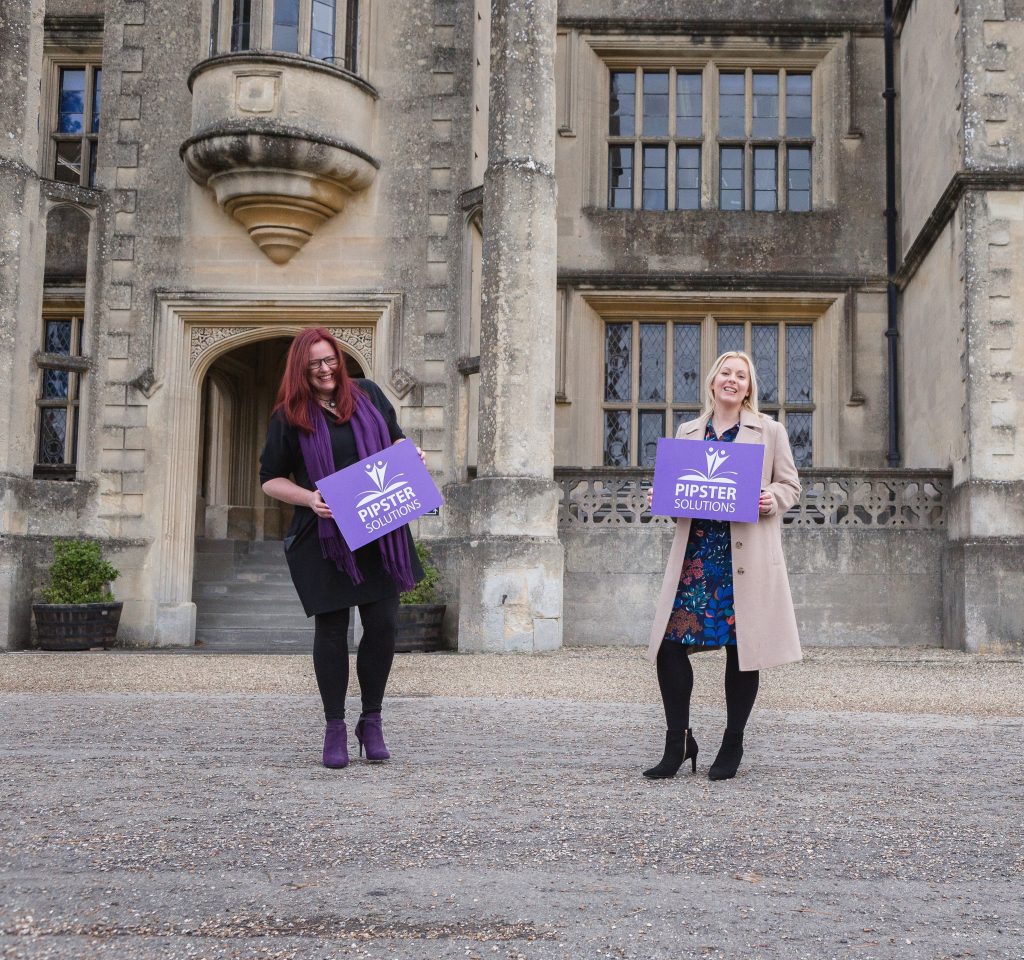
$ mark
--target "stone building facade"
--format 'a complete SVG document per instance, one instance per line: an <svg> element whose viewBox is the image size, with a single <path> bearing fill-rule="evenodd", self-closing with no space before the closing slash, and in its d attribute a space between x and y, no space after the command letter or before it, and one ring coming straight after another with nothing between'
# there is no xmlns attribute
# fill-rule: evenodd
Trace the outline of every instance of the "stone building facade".
<svg viewBox="0 0 1024 960"><path fill-rule="evenodd" d="M196 589L204 548L230 542L232 555L280 538L288 517L259 490L255 465L289 338L307 324L330 326L345 347L351 371L378 381L447 493L440 515L416 523L444 569L450 638L462 650L547 650L563 644L642 642L667 548L669 525L645 510L652 445L700 406L698 386L719 348L741 346L756 355L764 407L786 424L802 469L805 496L787 518L786 549L804 641L814 643L933 643L982 651L1021 646L1024 635L1024 450L1018 444L1024 362L1024 10L1020 0L917 0L878 4L628 0L6 0L0 19L0 366L0 647L30 643L30 602L57 536L94 536L122 571L115 592L125 603L120 639L128 645L189 645L214 606Z"/></svg>

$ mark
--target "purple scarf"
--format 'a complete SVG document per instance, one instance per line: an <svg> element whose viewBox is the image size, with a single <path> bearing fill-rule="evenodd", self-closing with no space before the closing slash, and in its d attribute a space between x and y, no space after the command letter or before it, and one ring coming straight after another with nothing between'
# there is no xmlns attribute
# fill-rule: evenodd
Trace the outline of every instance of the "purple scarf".
<svg viewBox="0 0 1024 960"><path fill-rule="evenodd" d="M355 409L350 421L360 461L392 445L386 421L364 392L353 386ZM313 483L335 472L330 435L324 409L314 401L310 401L310 418L314 426L313 433L298 430L300 447L308 475ZM404 526L377 539L385 571L404 593L415 586L408 546L408 538ZM336 523L332 520L318 517L318 531L323 557L335 562L338 569L349 576L354 584L362 584L363 578L352 552L344 540Z"/></svg>

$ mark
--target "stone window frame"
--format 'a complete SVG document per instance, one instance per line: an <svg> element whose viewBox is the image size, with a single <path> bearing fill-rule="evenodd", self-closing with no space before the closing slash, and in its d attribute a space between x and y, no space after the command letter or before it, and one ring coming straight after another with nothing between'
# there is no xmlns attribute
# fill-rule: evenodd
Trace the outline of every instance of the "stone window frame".
<svg viewBox="0 0 1024 960"><path fill-rule="evenodd" d="M367 27L371 11L372 0L335 0L334 37L334 55L327 58L316 58L311 53L312 8L318 0L299 0L298 51L277 50L273 44L275 0L209 0L205 9L206 22L203 35L206 39L204 55L209 57L236 52L257 51L287 53L319 60L365 76ZM243 2L248 3L249 19L248 45L235 45L234 38L235 13Z"/></svg>
<svg viewBox="0 0 1024 960"><path fill-rule="evenodd" d="M611 73L632 70L638 75L637 100L642 107L641 71L670 71L669 96L670 132L675 122L676 73L701 73L703 137L678 139L681 146L701 145L700 210L718 210L721 146L737 142L718 138L718 76L724 72L745 72L745 131L750 132L753 73L786 72L811 75L812 125L811 138L780 137L769 144L761 138L744 136L744 211L752 211L753 147L776 145L777 210L777 214L798 213L787 210L785 183L788 174L782 144L788 141L799 147L812 143L811 210L835 207L837 134L835 110L836 94L843 80L841 74L842 41L839 37L808 38L800 49L789 49L766 38L740 37L725 38L714 49L687 36L631 36L583 34L579 37L585 54L580 57L579 76L562 76L562 86L599 88L600 95L587 99L567 95L566 117L571 118L579 107L590 111L588 155L592 158L586 206L620 212L628 209L609 206L610 145L634 143L633 186L633 211L642 211L642 145L678 142L673 136L643 138L639 124L635 137L611 138L608 128ZM669 211L676 212L676 151L669 150L666 188ZM784 118L784 97L780 93L780 113Z"/></svg>
<svg viewBox="0 0 1024 960"><path fill-rule="evenodd" d="M604 410L629 408L632 412L630 427L631 466L637 464L638 418L636 410L677 408L698 412L703 403L639 403L637 396L638 375L632 374L632 402L604 402L605 326L613 322L676 322L701 324L699 397L703 398L703 380L718 354L714 331L719 323L771 323L787 321L813 325L813 405L792 405L795 412L813 412L812 435L813 466L833 465L838 455L837 427L842 413L836 385L841 377L838 360L842 337L845 300L842 294L705 294L681 291L646 292L619 290L597 291L569 290L568 295L568 333L570 343L576 344L568 374L573 395L584 403L576 403L559 431L559 463L604 468ZM670 411L666 416L666 437L675 433ZM765 412L777 415L778 405L765 404ZM666 358L666 383L673 372ZM638 365L636 350L631 362Z"/></svg>
<svg viewBox="0 0 1024 960"><path fill-rule="evenodd" d="M62 140L80 139L83 143L82 173L78 186L95 188L95 184L89 185L90 160L97 158L103 130L92 133L88 130L90 123L85 124L86 128L80 136L59 134L57 129L59 120L60 75L62 69L85 69L87 73L87 90L93 91L96 71L103 71L102 34L90 32L72 46L62 43L58 45L49 43L45 46L41 84L41 122L45 135L42 144L41 170L46 179L56 180L57 143ZM87 115L91 121L92 96L87 96Z"/></svg>
<svg viewBox="0 0 1024 960"><path fill-rule="evenodd" d="M36 413L33 434L33 479L75 480L78 473L84 387L84 380L90 364L88 357L83 354L84 343L85 304L84 297L65 297L44 298L39 331L39 347L34 359L38 372L35 403ZM49 409L63 409L67 411L64 444L64 461L60 464L44 462L39 455L44 424L44 411ZM71 321L71 335L68 354L47 351L47 328L51 321ZM47 371L67 372L69 382L68 396L64 397L44 397Z"/></svg>

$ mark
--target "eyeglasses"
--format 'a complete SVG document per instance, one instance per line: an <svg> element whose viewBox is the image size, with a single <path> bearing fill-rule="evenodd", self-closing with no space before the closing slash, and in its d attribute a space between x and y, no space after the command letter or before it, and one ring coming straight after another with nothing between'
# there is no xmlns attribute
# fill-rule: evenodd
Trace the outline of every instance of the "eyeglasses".
<svg viewBox="0 0 1024 960"><path fill-rule="evenodd" d="M335 355L313 360L308 365L309 370L313 372L317 371L321 366L325 366L331 369L335 368L338 364L338 359Z"/></svg>

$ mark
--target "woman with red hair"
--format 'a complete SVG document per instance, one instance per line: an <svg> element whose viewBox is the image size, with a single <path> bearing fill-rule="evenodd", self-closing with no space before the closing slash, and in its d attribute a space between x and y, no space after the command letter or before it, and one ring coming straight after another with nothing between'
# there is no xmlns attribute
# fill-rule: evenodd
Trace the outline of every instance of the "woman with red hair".
<svg viewBox="0 0 1024 960"><path fill-rule="evenodd" d="M393 660L399 596L423 577L408 525L354 551L349 549L314 483L405 438L393 408L379 387L370 380L350 380L338 343L326 328L313 328L303 331L291 344L261 459L260 481L266 495L295 506L293 518L283 544L292 579L307 616L315 617L313 652L314 668L326 718L323 765L332 768L343 768L349 763L345 707L349 668L347 637L351 607L358 606L363 627L356 665L363 708L354 732L369 761L383 761L390 757L382 732L381 712L384 693Z"/></svg>

